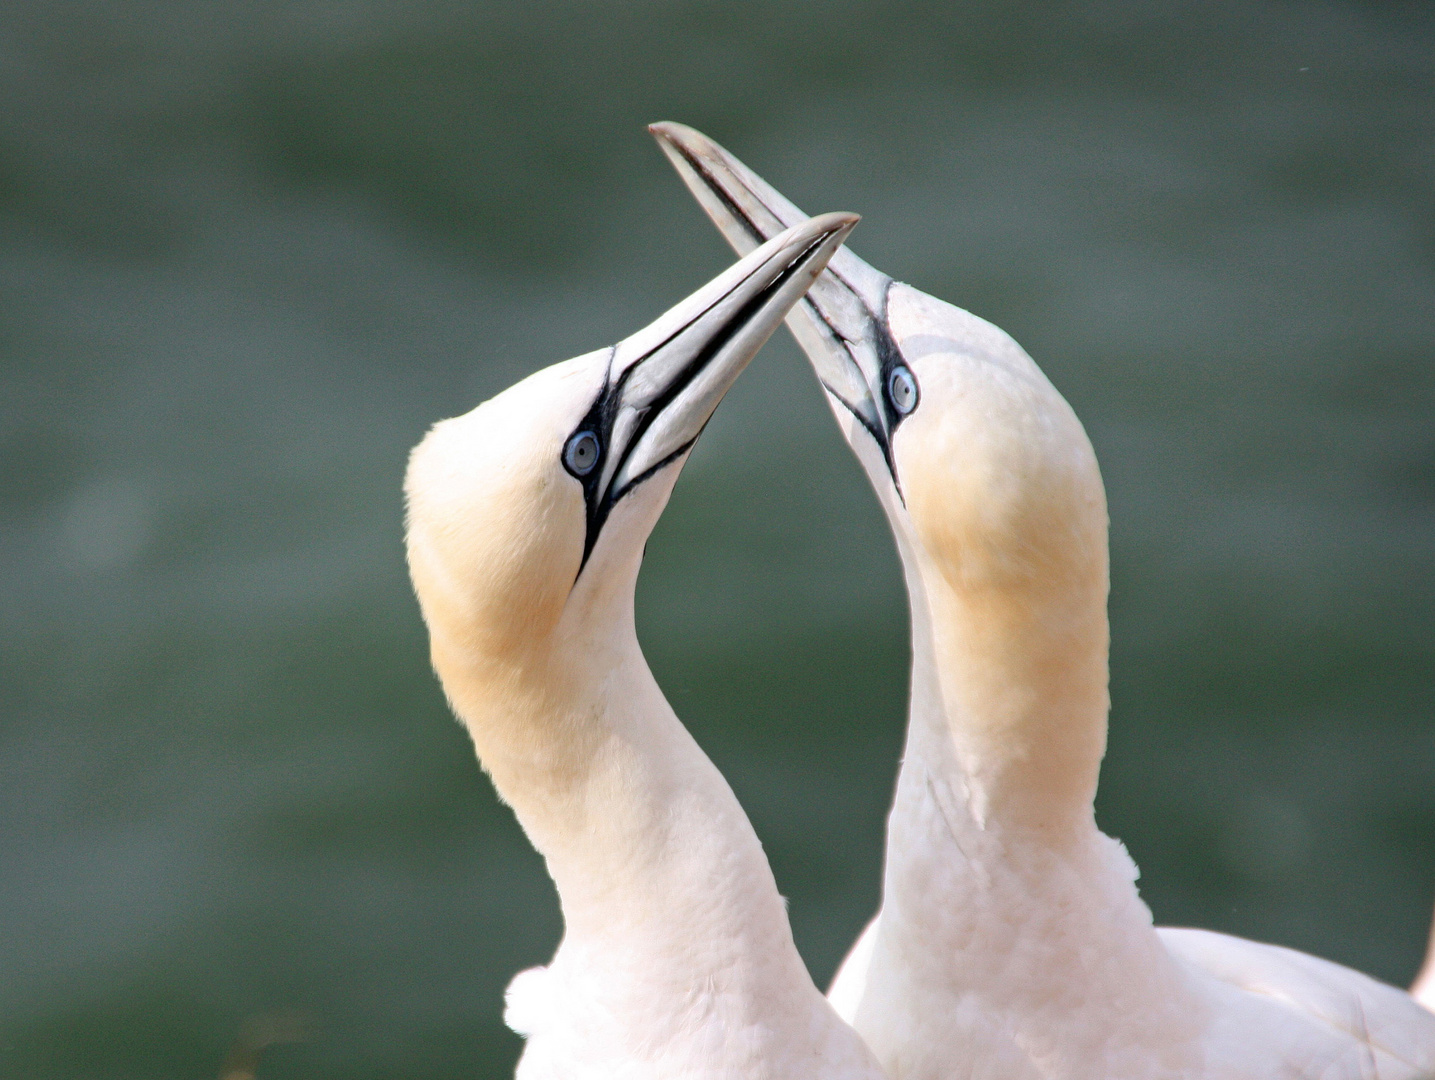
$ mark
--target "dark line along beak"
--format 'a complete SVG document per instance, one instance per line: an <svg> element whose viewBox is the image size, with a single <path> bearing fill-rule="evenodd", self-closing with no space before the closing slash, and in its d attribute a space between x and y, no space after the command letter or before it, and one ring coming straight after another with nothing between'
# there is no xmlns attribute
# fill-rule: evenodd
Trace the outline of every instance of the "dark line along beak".
<svg viewBox="0 0 1435 1080"><path fill-rule="evenodd" d="M891 279L845 249L837 253L800 305L796 306L786 320L827 392L857 419L879 445L894 483L898 484L891 448L892 434L912 404L903 411L895 407L887 390L894 371L904 364L886 323L886 301ZM649 129L690 190L735 250L742 254L806 215L721 146L694 129L670 121L651 125Z"/></svg>
<svg viewBox="0 0 1435 1080"><path fill-rule="evenodd" d="M647 327L611 348L606 382L590 410L566 442L563 452L564 467L583 484L588 516L584 566L612 507L628 492L690 449L733 382L821 273L860 218L855 214L831 213L795 224L761 245Z"/></svg>

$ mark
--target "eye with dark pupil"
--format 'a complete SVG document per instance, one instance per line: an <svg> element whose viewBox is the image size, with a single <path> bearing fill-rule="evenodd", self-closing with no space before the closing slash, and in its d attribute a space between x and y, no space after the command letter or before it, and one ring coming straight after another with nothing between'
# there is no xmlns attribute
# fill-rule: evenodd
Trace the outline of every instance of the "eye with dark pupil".
<svg viewBox="0 0 1435 1080"><path fill-rule="evenodd" d="M906 367L896 367L890 374L888 380L888 394L895 411L900 415L906 416L916 407L918 400L918 388L913 374Z"/></svg>
<svg viewBox="0 0 1435 1080"><path fill-rule="evenodd" d="M599 444L595 435L587 431L578 433L571 437L565 447L563 457L564 463L568 470L576 476L583 476L591 472L599 458Z"/></svg>

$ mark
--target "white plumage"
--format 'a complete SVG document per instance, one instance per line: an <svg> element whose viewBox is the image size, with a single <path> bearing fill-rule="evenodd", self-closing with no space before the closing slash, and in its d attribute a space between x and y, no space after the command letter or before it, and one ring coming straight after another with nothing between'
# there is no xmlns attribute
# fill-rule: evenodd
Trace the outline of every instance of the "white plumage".
<svg viewBox="0 0 1435 1080"><path fill-rule="evenodd" d="M560 894L566 932L550 965L520 974L510 987L508 1019L527 1039L520 1080L880 1080L880 1071L862 1043L814 987L793 944L785 910L757 838L727 784L675 717L643 659L633 626L634 587L644 545L691 446L727 388L849 232L856 217L830 214L785 232L640 332L616 346L543 369L461 417L437 424L413 454L407 478L409 567L430 633L433 664L485 767L544 859Z"/></svg>
<svg viewBox="0 0 1435 1080"><path fill-rule="evenodd" d="M1107 515L1095 454L1077 418L1031 359L998 327L882 275L844 249L788 319L888 516L904 566L911 608L913 663L908 737L888 828L882 908L841 969L829 997L867 1041L893 1080L1201 1078L1428 1078L1435 1075L1435 1018L1409 996L1351 970L1284 949L1197 930L1155 929L1135 887L1136 868L1120 844L1097 830L1092 809L1107 717ZM667 123L652 130L713 221L741 253L802 217L800 211L723 149L693 130Z"/></svg>

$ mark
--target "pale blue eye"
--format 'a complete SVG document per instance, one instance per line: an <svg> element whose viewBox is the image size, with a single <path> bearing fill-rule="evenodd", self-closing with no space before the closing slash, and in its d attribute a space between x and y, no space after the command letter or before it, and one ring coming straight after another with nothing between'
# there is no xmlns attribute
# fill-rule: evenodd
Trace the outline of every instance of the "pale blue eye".
<svg viewBox="0 0 1435 1080"><path fill-rule="evenodd" d="M904 366L897 366L889 374L887 388L889 398L894 409L898 414L904 416L912 412L916 406L919 398L917 384L914 376L910 370Z"/></svg>
<svg viewBox="0 0 1435 1080"><path fill-rule="evenodd" d="M585 476L592 471L598 462L600 446L595 434L584 430L572 436L566 444L563 455L564 464L571 473L579 477Z"/></svg>

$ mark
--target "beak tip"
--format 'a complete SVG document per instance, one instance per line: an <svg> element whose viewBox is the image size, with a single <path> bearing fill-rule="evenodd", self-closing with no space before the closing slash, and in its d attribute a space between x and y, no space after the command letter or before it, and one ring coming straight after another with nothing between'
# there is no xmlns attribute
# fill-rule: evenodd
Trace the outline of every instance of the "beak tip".
<svg viewBox="0 0 1435 1080"><path fill-rule="evenodd" d="M648 131L663 147L684 148L690 151L700 153L711 153L712 145L708 139L695 129L681 123L670 121L660 121L648 125Z"/></svg>
<svg viewBox="0 0 1435 1080"><path fill-rule="evenodd" d="M665 153L679 168L680 173L687 174L692 156L721 164L730 169L735 163L729 161L725 152L715 143L696 129L674 121L659 121L647 125L647 129ZM813 224L820 223L823 231L830 235L840 231L843 241L860 220L860 215L852 213L833 213L815 216L812 220ZM798 223L805 217L800 210L791 207Z"/></svg>
<svg viewBox="0 0 1435 1080"><path fill-rule="evenodd" d="M861 220L861 215L850 212L832 212L816 216L814 224L822 227L824 231L834 235L840 234L844 240Z"/></svg>

